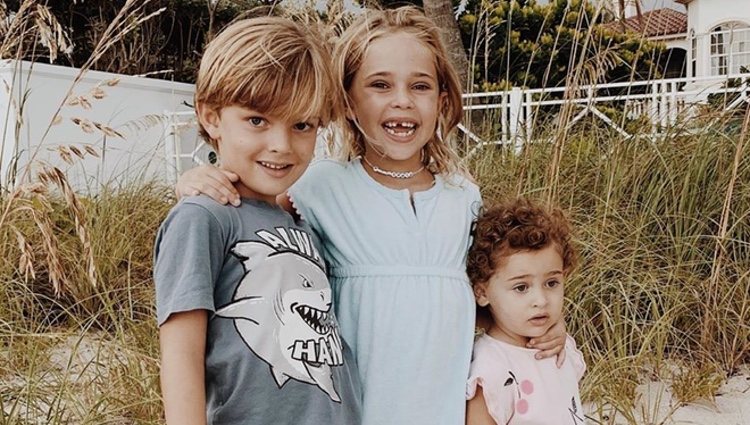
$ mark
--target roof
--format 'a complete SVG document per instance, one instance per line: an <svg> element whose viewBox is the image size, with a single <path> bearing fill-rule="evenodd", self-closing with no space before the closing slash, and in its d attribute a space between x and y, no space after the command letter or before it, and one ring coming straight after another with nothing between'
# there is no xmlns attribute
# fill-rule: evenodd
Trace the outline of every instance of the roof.
<svg viewBox="0 0 750 425"><path fill-rule="evenodd" d="M662 8L643 13L641 19L636 16L628 18L624 22L626 31L639 33L647 37L665 36L679 34L683 34L687 32L687 14L670 8ZM607 23L607 27L614 30L622 30L621 21Z"/></svg>

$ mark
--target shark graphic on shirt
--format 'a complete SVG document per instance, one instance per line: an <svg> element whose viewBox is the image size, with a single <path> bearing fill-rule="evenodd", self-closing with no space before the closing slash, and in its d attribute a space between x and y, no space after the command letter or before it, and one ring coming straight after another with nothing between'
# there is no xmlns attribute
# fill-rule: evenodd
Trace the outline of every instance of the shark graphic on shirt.
<svg viewBox="0 0 750 425"><path fill-rule="evenodd" d="M231 302L217 309L216 316L234 320L235 327L242 339L252 352L269 365L270 371L279 389L290 379L317 386L336 402L341 402L332 378L332 367L343 365L342 344L333 312L331 291L325 272L313 258L298 251L272 246L262 242L238 242L231 250L232 254L241 260L245 274L237 286Z"/></svg>

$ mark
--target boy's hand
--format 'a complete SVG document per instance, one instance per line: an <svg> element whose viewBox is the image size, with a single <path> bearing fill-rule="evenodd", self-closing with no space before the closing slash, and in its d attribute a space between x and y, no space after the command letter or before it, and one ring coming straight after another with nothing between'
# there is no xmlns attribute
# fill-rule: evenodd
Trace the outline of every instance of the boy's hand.
<svg viewBox="0 0 750 425"><path fill-rule="evenodd" d="M239 180L239 176L233 172L221 169L211 165L203 165L187 171L180 176L175 187L175 192L178 198L185 196L194 196L199 194L203 194L222 204L226 204L230 201L233 206L240 206L240 196L233 184Z"/></svg>
<svg viewBox="0 0 750 425"><path fill-rule="evenodd" d="M557 355L556 364L558 368L562 367L565 359L565 351L564 349L567 335L565 327L565 323L562 319L556 323L543 335L539 337L531 339L528 344L528 348L532 348L540 350L534 357L539 360Z"/></svg>

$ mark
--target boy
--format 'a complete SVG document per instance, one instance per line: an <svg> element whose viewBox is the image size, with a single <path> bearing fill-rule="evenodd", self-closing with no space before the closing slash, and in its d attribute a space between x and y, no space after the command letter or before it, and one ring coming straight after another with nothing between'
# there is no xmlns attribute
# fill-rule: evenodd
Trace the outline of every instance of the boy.
<svg viewBox="0 0 750 425"><path fill-rule="evenodd" d="M167 424L357 424L360 420L360 389L350 350L340 338L332 306L331 291L313 233L305 222L293 218L276 204L276 196L284 193L300 177L312 158L318 128L334 116L329 95L336 92L329 68L330 58L318 37L287 19L268 17L243 20L232 24L207 46L200 66L196 86L195 102L201 133L218 152L222 166L240 176L236 186L242 198L241 207L222 206L201 195L185 199L174 208L163 223L156 240L154 273L162 361L161 379Z"/></svg>

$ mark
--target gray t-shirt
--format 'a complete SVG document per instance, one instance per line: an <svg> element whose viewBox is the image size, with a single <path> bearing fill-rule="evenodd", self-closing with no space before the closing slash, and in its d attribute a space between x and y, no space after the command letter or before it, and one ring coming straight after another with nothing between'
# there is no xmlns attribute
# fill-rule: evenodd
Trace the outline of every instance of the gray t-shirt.
<svg viewBox="0 0 750 425"><path fill-rule="evenodd" d="M209 424L332 424L351 425L360 423L361 407L361 389L350 349L340 337L324 263L318 251L318 240L305 222L296 220L279 207L260 201L244 199L240 207L222 206L202 195L185 199L173 208L159 230L155 247L154 270L158 325L162 324L174 313L202 309L209 310L205 364L206 380L207 416Z"/></svg>

